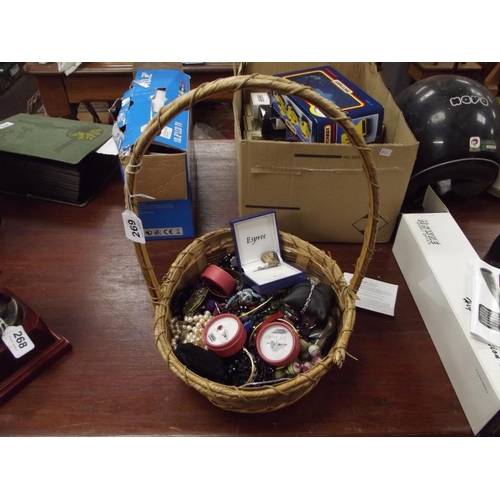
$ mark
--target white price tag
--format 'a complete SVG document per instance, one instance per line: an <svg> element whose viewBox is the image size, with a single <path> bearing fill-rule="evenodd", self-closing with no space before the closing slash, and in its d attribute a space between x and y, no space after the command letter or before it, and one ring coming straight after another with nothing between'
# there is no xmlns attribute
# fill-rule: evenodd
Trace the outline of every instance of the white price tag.
<svg viewBox="0 0 500 500"><path fill-rule="evenodd" d="M130 210L125 210L122 214L126 237L134 242L139 243L145 244L145 240L143 227L140 219L135 213Z"/></svg>
<svg viewBox="0 0 500 500"><path fill-rule="evenodd" d="M398 289L397 285L392 284L364 277L357 292L358 299L356 302L356 307L392 316L394 316L396 298ZM353 276L351 273L344 272L344 277L349 284Z"/></svg>
<svg viewBox="0 0 500 500"><path fill-rule="evenodd" d="M17 326L13 326L7 327L4 331L2 335L2 340L15 358L19 358L31 351L35 346L32 341L26 333L22 325Z"/></svg>

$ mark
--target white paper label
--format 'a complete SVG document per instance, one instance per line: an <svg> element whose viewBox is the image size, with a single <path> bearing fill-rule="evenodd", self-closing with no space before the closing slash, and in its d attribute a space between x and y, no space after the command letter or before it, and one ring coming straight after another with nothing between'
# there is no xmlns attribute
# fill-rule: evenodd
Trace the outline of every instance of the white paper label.
<svg viewBox="0 0 500 500"><path fill-rule="evenodd" d="M392 151L391 149L383 148L380 151L380 156L388 157L392 155Z"/></svg>
<svg viewBox="0 0 500 500"><path fill-rule="evenodd" d="M160 134L160 136L166 138L166 139L170 139L171 138L173 129L171 127L167 126L163 128Z"/></svg>
<svg viewBox="0 0 500 500"><path fill-rule="evenodd" d="M387 283L364 277L360 285L357 294L359 300L356 301L356 306L368 310L392 316L394 316L396 298L398 287L397 285ZM353 276L351 273L344 272L344 277L349 284Z"/></svg>
<svg viewBox="0 0 500 500"><path fill-rule="evenodd" d="M122 214L126 237L133 242L145 244L145 240L143 227L140 218L133 212L129 210L125 210Z"/></svg>
<svg viewBox="0 0 500 500"><path fill-rule="evenodd" d="M35 346L31 339L27 335L22 325L17 326L11 326L6 328L2 335L2 339L4 343L10 351L14 356L15 358L19 358L23 356L32 350Z"/></svg>

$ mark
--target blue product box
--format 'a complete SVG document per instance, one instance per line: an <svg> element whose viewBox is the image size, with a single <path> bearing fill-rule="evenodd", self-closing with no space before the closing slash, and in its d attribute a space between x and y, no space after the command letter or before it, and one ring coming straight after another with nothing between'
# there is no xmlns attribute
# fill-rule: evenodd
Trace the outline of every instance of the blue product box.
<svg viewBox="0 0 500 500"><path fill-rule="evenodd" d="M144 229L144 233L146 241L150 240L167 239L190 238L195 236L192 209L190 200L160 200L158 201L140 202L138 206L138 213Z"/></svg>
<svg viewBox="0 0 500 500"><path fill-rule="evenodd" d="M287 288L307 280L307 274L298 267L284 261L281 255L281 247L275 210L270 210L247 216L229 220L234 242L236 255L244 282L260 294L267 294L283 288ZM262 254L274 251L280 265L266 268L266 264L262 259Z"/></svg>
<svg viewBox="0 0 500 500"><path fill-rule="evenodd" d="M155 69L151 70L141 69L136 72L130 88L125 92L121 100L121 107L116 120L117 127L123 134L118 148L121 153L125 152L134 145L149 121L156 116L159 110L179 96L189 91L190 77L182 71L173 69ZM182 112L164 127L160 134L155 139L153 143L182 151L187 151L189 131L189 114L187 110Z"/></svg>
<svg viewBox="0 0 500 500"><path fill-rule="evenodd" d="M137 194L145 196L139 198L138 214L143 226L146 241L166 239L191 238L195 236L194 210L191 188L189 161L189 111L185 110L168 123L154 140L148 152L143 156L141 167L137 172ZM141 69L136 72L130 87L122 96L119 109L114 126L114 138L119 150L122 163L122 174L128 163L134 145L151 119L155 117L161 108L179 96L189 91L190 77L178 69Z"/></svg>
<svg viewBox="0 0 500 500"><path fill-rule="evenodd" d="M382 142L384 109L382 105L329 65L319 67L278 74L276 76L286 78L303 85L310 87L325 98L333 102L349 116L367 143ZM298 97L282 95L272 91L271 96L272 107L299 141L313 143L333 143L348 144L349 140L343 129L332 120L326 117L317 107Z"/></svg>

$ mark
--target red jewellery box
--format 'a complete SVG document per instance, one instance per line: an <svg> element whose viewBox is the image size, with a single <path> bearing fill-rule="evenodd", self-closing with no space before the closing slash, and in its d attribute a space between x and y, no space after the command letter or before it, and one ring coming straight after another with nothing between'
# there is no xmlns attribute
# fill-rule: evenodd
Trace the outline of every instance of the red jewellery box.
<svg viewBox="0 0 500 500"><path fill-rule="evenodd" d="M307 280L306 273L299 268L284 261L281 255L281 249L277 224L276 212L271 210L247 216L230 220L230 224L234 241L236 255L245 283L261 294L267 294L283 288L287 288Z"/></svg>
<svg viewBox="0 0 500 500"><path fill-rule="evenodd" d="M235 315L227 313L223 313L211 318L207 323L203 332L203 339L209 350L222 357L228 357L234 355L244 347L247 339L247 333L241 320Z"/></svg>

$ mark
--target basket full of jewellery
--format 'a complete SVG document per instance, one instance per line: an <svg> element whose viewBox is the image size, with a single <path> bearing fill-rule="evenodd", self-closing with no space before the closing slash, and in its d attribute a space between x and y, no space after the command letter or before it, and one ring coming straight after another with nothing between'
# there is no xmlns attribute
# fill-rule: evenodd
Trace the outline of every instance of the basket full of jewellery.
<svg viewBox="0 0 500 500"><path fill-rule="evenodd" d="M232 235L235 251L230 251L215 263L209 263L194 282L176 291L171 302L171 344L174 354L187 368L201 376L224 385L249 388L277 384L309 370L328 353L337 336L341 313L334 291L317 277L309 276L300 268L284 260L282 255L275 211L261 213L230 221Z"/></svg>
<svg viewBox="0 0 500 500"><path fill-rule="evenodd" d="M153 139L172 118L198 101L222 91L237 91L246 88L298 95L312 103L342 126L354 147L358 149L367 180L368 216L363 244L350 283L346 283L341 270L334 259L316 246L293 235L279 230L275 211L271 210L230 220L228 226L197 237L177 256L160 284L157 280L145 244L134 243L138 260L150 293L155 315L155 336L157 348L168 366L177 377L223 410L245 413L262 413L281 409L297 401L311 391L332 367L341 367L345 359L348 342L354 326L356 293L372 256L378 224L378 192L375 166L369 148L348 117L334 104L308 88L286 79L262 75L228 77L205 84L177 98L159 111L158 115L147 125L134 147L129 163L137 167ZM125 168L126 208L138 213L133 197L137 190L133 173Z"/></svg>

